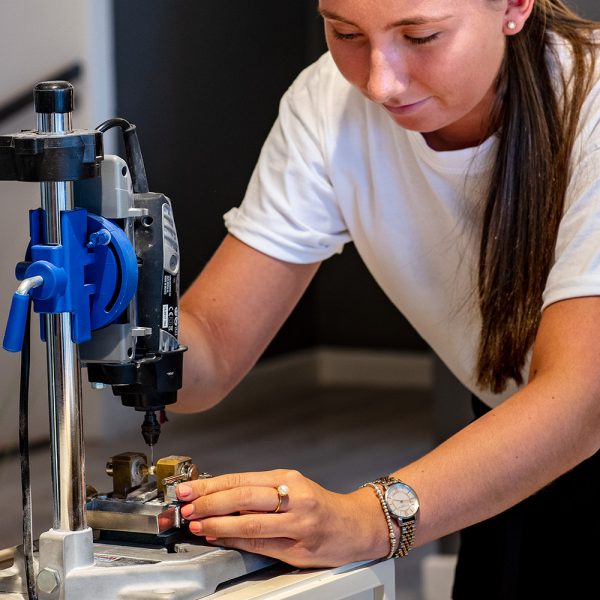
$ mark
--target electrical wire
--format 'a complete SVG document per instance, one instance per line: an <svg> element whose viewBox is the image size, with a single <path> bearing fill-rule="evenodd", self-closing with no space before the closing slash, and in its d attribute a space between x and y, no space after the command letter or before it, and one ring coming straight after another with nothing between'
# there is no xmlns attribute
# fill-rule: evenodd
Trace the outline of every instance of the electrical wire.
<svg viewBox="0 0 600 600"><path fill-rule="evenodd" d="M143 159L135 125L122 118L117 117L109 119L98 126L96 130L104 133L110 129L116 127L120 127L122 131L127 161L132 179L133 192L138 193L145 193L149 191L148 183Z"/></svg>
<svg viewBox="0 0 600 600"><path fill-rule="evenodd" d="M21 458L21 477L23 520L23 547L27 592L29 600L38 600L35 584L35 576L33 560L33 540L32 507L29 452L28 401L30 365L30 332L31 310L29 306L27 314L24 339L21 354L20 389L19 414L19 446Z"/></svg>

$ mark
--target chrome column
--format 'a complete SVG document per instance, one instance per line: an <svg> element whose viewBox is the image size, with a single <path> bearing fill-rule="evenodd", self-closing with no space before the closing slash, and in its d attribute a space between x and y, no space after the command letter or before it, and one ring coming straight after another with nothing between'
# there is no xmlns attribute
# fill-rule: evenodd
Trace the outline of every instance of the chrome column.
<svg viewBox="0 0 600 600"><path fill-rule="evenodd" d="M62 531L77 531L86 528L85 515L84 453L81 410L82 400L80 367L76 346L71 340L71 325L70 314L45 315L48 376L52 478L54 506L53 528ZM73 87L65 82L45 82L35 87L34 95L39 133L60 135L72 131ZM46 243L52 245L61 244L61 228L60 217L61 211L73 209L73 195L72 182L41 182L41 205L45 213L45 229Z"/></svg>

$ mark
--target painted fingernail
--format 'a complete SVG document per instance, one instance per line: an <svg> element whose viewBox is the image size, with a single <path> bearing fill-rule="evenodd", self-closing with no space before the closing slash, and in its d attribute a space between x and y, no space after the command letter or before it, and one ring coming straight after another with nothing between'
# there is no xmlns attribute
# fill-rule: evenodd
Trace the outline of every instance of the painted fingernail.
<svg viewBox="0 0 600 600"><path fill-rule="evenodd" d="M177 486L177 495L180 497L187 497L191 495L192 491L191 487L190 487L186 485L181 485Z"/></svg>
<svg viewBox="0 0 600 600"><path fill-rule="evenodd" d="M183 506L180 511L182 516L185 518L189 518L194 512L194 507L191 503L187 505Z"/></svg>

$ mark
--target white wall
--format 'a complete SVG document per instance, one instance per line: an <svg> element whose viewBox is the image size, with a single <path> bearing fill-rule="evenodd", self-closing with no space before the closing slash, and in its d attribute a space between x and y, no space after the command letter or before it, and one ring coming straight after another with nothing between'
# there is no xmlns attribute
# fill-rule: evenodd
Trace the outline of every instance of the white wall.
<svg viewBox="0 0 600 600"><path fill-rule="evenodd" d="M114 116L115 106L112 26L112 0L0 0L0 106L24 92L30 93L36 83L77 62L82 66L82 77L75 82L75 101L74 124L76 128L92 129L107 118ZM0 182L0 199L2 211L0 222L0 336L3 332L12 296L17 284L14 275L14 265L23 258L28 240L28 209L40 207L39 184L15 182ZM85 370L82 377L84 396L85 438L108 434L118 434L132 419L132 411L124 409L110 392L90 391ZM20 355L14 355L0 349L0 449L17 445ZM36 315L32 322L33 341L30 392L30 435L32 440L48 438L47 384L45 347L39 340L39 320ZM32 105L10 120L0 123L0 133L6 133L35 128L35 116Z"/></svg>

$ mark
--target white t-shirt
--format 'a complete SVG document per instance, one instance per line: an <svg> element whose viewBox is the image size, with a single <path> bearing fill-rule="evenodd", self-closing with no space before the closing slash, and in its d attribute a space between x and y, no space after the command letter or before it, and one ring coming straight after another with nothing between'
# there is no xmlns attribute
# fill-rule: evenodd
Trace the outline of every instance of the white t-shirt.
<svg viewBox="0 0 600 600"><path fill-rule="evenodd" d="M477 388L475 369L481 318L476 300L479 241L478 224L483 191L498 138L492 137L477 148L440 152L430 149L421 134L403 129L392 120L385 109L369 101L342 77L328 52L301 73L281 101L279 116L265 143L241 207L230 210L224 217L229 233L265 254L294 263L319 262L341 251L345 243L351 240L377 283L457 378L492 407L516 391L514 381L500 396ZM557 242L556 261L549 276L543 299L545 306L563 298L600 294L600 86L596 85L582 112L583 128L574 152L576 172L569 192Z"/></svg>

